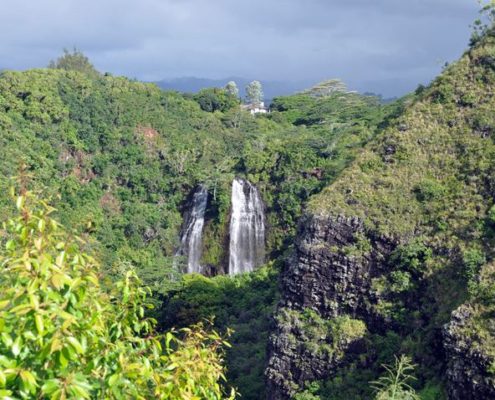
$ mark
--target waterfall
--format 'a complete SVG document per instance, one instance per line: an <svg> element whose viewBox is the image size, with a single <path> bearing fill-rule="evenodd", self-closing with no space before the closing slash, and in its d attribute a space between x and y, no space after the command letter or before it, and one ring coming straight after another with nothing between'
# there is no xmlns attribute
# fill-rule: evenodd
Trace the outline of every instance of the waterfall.
<svg viewBox="0 0 495 400"><path fill-rule="evenodd" d="M201 273L200 261L202 253L202 234L204 223L204 218L207 205L208 192L206 187L204 185L200 185L195 192L193 196L191 209L186 214L182 230L179 251L175 254L178 256L187 256L187 273Z"/></svg>
<svg viewBox="0 0 495 400"><path fill-rule="evenodd" d="M242 179L237 178L233 180L232 189L232 210L230 224L230 244L229 267L229 274L232 275L245 272L250 272L264 263L265 251L265 233L264 206L257 188L249 182Z"/></svg>

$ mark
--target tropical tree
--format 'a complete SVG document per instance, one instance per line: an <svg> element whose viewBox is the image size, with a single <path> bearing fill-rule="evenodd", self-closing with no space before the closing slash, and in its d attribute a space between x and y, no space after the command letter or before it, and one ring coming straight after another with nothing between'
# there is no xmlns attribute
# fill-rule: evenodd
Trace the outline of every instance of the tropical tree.
<svg viewBox="0 0 495 400"><path fill-rule="evenodd" d="M224 112L234 107L239 104L239 100L237 96L232 95L227 89L215 88L206 88L201 90L193 96L194 100L198 102L202 110L209 112L221 111Z"/></svg>
<svg viewBox="0 0 495 400"><path fill-rule="evenodd" d="M260 82L255 80L250 83L246 86L246 92L247 100L250 104L259 105L263 100L264 96L262 86Z"/></svg>
<svg viewBox="0 0 495 400"><path fill-rule="evenodd" d="M235 81L230 81L226 84L225 89L231 96L237 98L239 97L239 90Z"/></svg>
<svg viewBox="0 0 495 400"><path fill-rule="evenodd" d="M55 60L50 61L48 67L55 69L60 69L76 71L86 74L93 77L97 77L101 75L100 74L89 60L81 51L76 48L74 48L72 52L66 49L63 50L63 55Z"/></svg>
<svg viewBox="0 0 495 400"><path fill-rule="evenodd" d="M207 332L200 326L184 330L182 340L173 332L159 334L154 330L156 321L145 316L145 310L150 307L147 301L149 290L140 286L140 281L132 268L125 268L120 280L110 285L100 280L98 262L83 250L88 244L68 232L52 217L55 210L44 201L38 200L32 193L24 191L16 200L16 215L4 223L1 231L0 272L0 398L5 399L156 399L220 399L224 396L219 384L223 377L223 354L220 348L226 344L215 332Z"/></svg>

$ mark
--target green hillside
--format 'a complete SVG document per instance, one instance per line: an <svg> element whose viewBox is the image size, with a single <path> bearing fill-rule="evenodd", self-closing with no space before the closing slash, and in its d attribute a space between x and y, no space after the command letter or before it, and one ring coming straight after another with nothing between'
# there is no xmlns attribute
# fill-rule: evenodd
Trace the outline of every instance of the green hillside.
<svg viewBox="0 0 495 400"><path fill-rule="evenodd" d="M472 311L468 321L455 330L468 341L472 340L479 352L493 360L493 338L495 334L491 321L493 277L491 264L494 254L495 226L494 211L495 151L493 110L495 106L495 35L491 30L455 63L445 68L442 74L407 107L400 117L374 139L336 181L310 200L308 210L313 215L325 217L340 216L357 217L364 222L365 235L357 238L352 246L332 250L350 257L366 259L373 249L373 242L381 238L399 245L382 263L388 272L372 280L371 289L378 300L371 312L388 322L385 333L372 327L365 361L353 361L338 372L336 377L320 384L319 395L321 399L340 399L344 392L348 398L359 399L370 395L368 382L377 377L382 362L392 363L391 354L411 354L418 365L416 388L424 388L422 399L440 398L446 378L445 369L449 362L442 350L442 329L450 320L452 311L464 303ZM481 373L489 378L494 371L491 367Z"/></svg>

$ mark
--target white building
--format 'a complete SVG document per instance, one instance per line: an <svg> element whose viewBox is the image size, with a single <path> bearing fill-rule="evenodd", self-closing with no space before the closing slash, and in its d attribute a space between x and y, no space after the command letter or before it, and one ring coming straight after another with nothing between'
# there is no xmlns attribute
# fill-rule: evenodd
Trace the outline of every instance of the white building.
<svg viewBox="0 0 495 400"><path fill-rule="evenodd" d="M248 104L242 105L242 109L248 111L253 115L258 114L264 114L268 113L268 109L265 106L264 102L259 102L261 103L253 104Z"/></svg>

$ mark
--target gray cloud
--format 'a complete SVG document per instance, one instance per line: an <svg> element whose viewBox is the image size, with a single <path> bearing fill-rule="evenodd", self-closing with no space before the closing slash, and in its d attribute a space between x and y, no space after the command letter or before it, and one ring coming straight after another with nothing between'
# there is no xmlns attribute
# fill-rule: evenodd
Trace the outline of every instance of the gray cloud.
<svg viewBox="0 0 495 400"><path fill-rule="evenodd" d="M44 66L59 54L62 48L76 46L86 52L100 70L148 80L190 75L214 78L236 75L268 80L293 80L310 82L332 77L341 77L353 88L363 91L370 90L390 95L402 94L419 84L427 82L439 72L443 63L457 58L466 46L469 36L469 24L476 18L478 7L475 0L249 0L2 0L2 12L0 16L0 67L18 69Z"/></svg>

